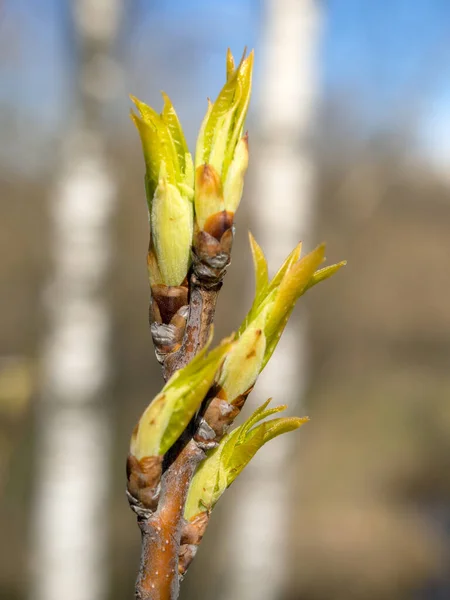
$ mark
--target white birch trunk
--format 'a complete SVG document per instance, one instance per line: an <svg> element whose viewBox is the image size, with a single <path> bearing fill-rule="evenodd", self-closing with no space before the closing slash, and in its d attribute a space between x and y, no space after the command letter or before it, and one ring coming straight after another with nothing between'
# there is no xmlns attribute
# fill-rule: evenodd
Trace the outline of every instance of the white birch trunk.
<svg viewBox="0 0 450 600"><path fill-rule="evenodd" d="M101 600L107 593L107 502L111 427L105 399L109 373L108 349L110 332L110 317L108 307L102 292L110 255L109 224L115 201L115 184L107 168L99 116L103 103L111 98L110 61L108 50L117 31L119 0L107 4L93 0L79 0L74 3L74 14L83 57L79 68L78 83L80 101L76 130L66 133L62 156L55 169L59 174L52 197L51 207L53 230L51 245L54 271L45 293L47 331L42 350L42 392L37 416L36 484L31 543L32 573L29 596L33 600Z"/></svg>
<svg viewBox="0 0 450 600"><path fill-rule="evenodd" d="M299 240L306 241L311 230L313 217L314 168L310 145L317 88L317 55L320 26L319 8L315 0L266 0L267 8L265 34L261 59L263 64L256 121L262 139L256 150L252 195L258 220L254 228L257 239L266 253L273 273ZM227 538L228 546L225 564L229 578L223 599L274 600L281 594L287 574L287 543L289 500L289 484L286 480L293 439L292 434L280 437L265 448L246 470L234 499ZM304 414L301 399L307 380L306 326L304 316L300 327L288 326L276 351L259 381L255 391L249 398L254 406L245 408L248 413L258 404L272 395L277 403L287 403L292 413L300 416Z"/></svg>

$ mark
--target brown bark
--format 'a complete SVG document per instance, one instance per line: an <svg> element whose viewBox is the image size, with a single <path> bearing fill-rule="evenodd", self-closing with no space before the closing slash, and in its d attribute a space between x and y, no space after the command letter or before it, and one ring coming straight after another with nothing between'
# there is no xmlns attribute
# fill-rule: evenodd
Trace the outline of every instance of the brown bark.
<svg viewBox="0 0 450 600"><path fill-rule="evenodd" d="M142 511L139 521L142 537L141 559L135 594L137 600L175 600L179 593L179 570L180 538L185 523L183 517L185 502L191 479L197 466L205 456L204 451L190 438L180 450L174 449L175 457L163 473L161 480L161 489L156 512ZM206 343L213 320L217 296L221 283L217 284L214 288L206 289L202 287L194 279L191 289L188 320L181 348L177 351L166 355L163 361L163 373L166 381L177 370L185 366Z"/></svg>
<svg viewBox="0 0 450 600"><path fill-rule="evenodd" d="M220 288L221 284L216 285L214 288L206 289L194 283L191 288L189 307L189 315L181 347L176 351L165 356L163 363L163 375L166 382L175 371L186 366L206 343L208 339L213 321L218 292Z"/></svg>
<svg viewBox="0 0 450 600"><path fill-rule="evenodd" d="M184 524L183 517L184 507L189 484L197 465L205 456L202 450L191 440L180 452L163 476L159 503L160 507L150 518L144 519L139 523L142 534L142 545L140 569L136 585L136 600L168 600L177 599L179 592L179 577L178 558L180 551L180 542L182 530Z"/></svg>

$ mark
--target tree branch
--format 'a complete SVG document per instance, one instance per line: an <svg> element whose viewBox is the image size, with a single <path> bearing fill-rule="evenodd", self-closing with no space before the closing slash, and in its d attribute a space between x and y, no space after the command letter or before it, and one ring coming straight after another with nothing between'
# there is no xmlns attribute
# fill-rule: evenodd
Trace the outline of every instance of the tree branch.
<svg viewBox="0 0 450 600"><path fill-rule="evenodd" d="M136 600L175 600L179 593L179 565L180 541L185 522L183 517L186 498L192 477L198 465L205 457L205 453L191 437L196 428L194 423L190 434L187 432L171 452L161 478L161 487L156 512L142 510L138 519L142 537L142 544L140 565L135 594ZM166 382L175 371L185 366L207 342L213 321L217 297L222 282L206 287L192 274L191 279L188 318L181 347L176 351L163 356L162 364L164 377Z"/></svg>
<svg viewBox="0 0 450 600"><path fill-rule="evenodd" d="M204 452L191 440L184 447L163 475L161 485L161 491L158 510L153 515L139 523L142 534L142 546L140 567L136 587L136 600L172 600L177 598L179 593L179 576L178 561L182 528L184 523L183 518L184 507L189 486L192 477L198 464L205 456Z"/></svg>
<svg viewBox="0 0 450 600"><path fill-rule="evenodd" d="M164 379L166 381L172 376L174 372L188 364L192 359L206 343L208 339L213 321L218 293L222 284L220 283L210 288L206 288L200 284L193 275L191 279L189 306L189 315L181 347L176 351L168 354L164 357L162 365Z"/></svg>

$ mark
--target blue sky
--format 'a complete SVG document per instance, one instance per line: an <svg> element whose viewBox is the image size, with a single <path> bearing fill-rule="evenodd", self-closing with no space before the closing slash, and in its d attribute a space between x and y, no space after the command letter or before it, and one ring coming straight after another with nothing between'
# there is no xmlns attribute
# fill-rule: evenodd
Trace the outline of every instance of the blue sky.
<svg viewBox="0 0 450 600"><path fill-rule="evenodd" d="M450 72L450 2L444 0L322 0L325 22L321 51L322 96L328 98L335 94L346 94L369 128L388 127L408 111L419 113L421 135L425 148L432 153L442 153L443 146L450 147L443 132L450 131ZM244 46L259 48L264 17L264 2L259 0L126 0L127 12L121 34L120 49L134 66L126 85L152 102L157 102L157 90L163 88L171 94L182 116L184 111L194 123L199 120L204 109L204 97L217 91L223 78L223 56L228 44L238 54ZM35 132L55 132L70 107L70 84L76 63L76 47L70 25L69 0L4 0L0 12L0 104L7 109L0 118L1 131L10 126L10 115L19 121L33 117ZM258 83L258 69L256 75L256 94ZM123 102L127 102L124 89ZM174 79L174 69L179 75Z"/></svg>

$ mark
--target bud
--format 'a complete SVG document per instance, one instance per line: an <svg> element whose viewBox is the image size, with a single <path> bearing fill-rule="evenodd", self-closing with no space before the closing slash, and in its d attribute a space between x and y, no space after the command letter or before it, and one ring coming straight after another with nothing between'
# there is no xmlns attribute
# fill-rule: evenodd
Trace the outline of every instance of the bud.
<svg viewBox="0 0 450 600"><path fill-rule="evenodd" d="M200 406L213 382L216 374L226 353L230 348L230 342L226 340L221 345L206 356L206 352L209 344L185 367L176 372L144 412L133 433L130 448L130 454L140 461L145 458L164 455L180 436Z"/></svg>
<svg viewBox="0 0 450 600"><path fill-rule="evenodd" d="M199 513L210 512L223 493L242 471L261 447L270 440L279 435L296 429L309 420L308 417L301 418L293 417L275 419L256 424L272 415L284 410L286 406L279 406L268 410L269 399L242 425L224 437L218 447L208 453L207 458L201 463L196 472L190 486L186 503L184 516L187 521L193 520Z"/></svg>
<svg viewBox="0 0 450 600"><path fill-rule="evenodd" d="M234 59L228 49L227 58L227 80L214 103L208 102L208 109L200 130L197 142L195 163L197 170L203 166L211 167L220 180L221 186L216 185L216 189L223 188L223 193L216 195L221 198L217 203L211 202L203 192L201 188L196 185L195 196L196 218L198 227L202 230L207 219L216 213L225 210L233 215L239 204L242 195L244 175L248 164L248 142L247 135L242 139L244 121L246 116L250 99L253 62L253 52L247 57L243 56L238 67L234 69Z"/></svg>
<svg viewBox="0 0 450 600"><path fill-rule="evenodd" d="M145 185L150 218L151 242L149 253L149 272L151 284L163 284L169 286L180 285L186 277L189 267L193 230L193 196L194 176L192 158L188 150L185 138L176 113L168 96L163 93L164 107L161 115L135 97L131 97L140 114L131 112L131 117L137 128L141 138L146 166Z"/></svg>
<svg viewBox="0 0 450 600"><path fill-rule="evenodd" d="M169 183L163 175L160 179L154 194L151 209L151 233L158 265L163 282L168 286L180 285L186 277L189 268L190 258L190 251L193 233L193 209L192 202L184 197L177 186Z"/></svg>

